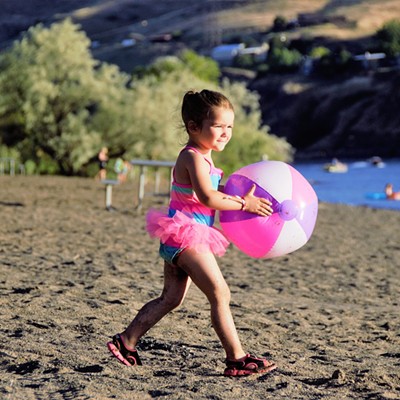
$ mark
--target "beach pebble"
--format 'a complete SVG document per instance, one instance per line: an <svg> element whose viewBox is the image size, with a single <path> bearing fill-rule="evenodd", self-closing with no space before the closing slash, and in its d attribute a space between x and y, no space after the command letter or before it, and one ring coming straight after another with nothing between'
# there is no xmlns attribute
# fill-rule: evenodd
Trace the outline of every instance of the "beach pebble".
<svg viewBox="0 0 400 400"><path fill-rule="evenodd" d="M338 369L339 370L335 370L332 375L332 380L336 380L338 384L339 383L344 383L346 379L346 375L345 374L342 370Z"/></svg>

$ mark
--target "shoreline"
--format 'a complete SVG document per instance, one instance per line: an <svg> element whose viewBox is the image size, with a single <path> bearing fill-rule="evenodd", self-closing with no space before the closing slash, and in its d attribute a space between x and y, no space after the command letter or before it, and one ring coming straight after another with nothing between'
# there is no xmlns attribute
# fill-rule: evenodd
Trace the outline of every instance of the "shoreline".
<svg viewBox="0 0 400 400"><path fill-rule="evenodd" d="M248 398L299 399L351 399L370 398L391 399L400 398L400 320L399 309L400 289L398 228L400 224L400 213L389 210L320 203L316 227L310 241L294 253L272 259L252 259L231 246L219 263L232 292L232 310L243 345L249 352L270 357L279 366L275 373L236 380L223 377L224 355L210 322L208 302L200 291L192 285L183 305L164 319L145 336L138 347L145 366L134 368L125 367L112 358L105 345L111 336L124 328L144 302L158 295L162 287L162 264L158 254L158 244L147 236L144 227L144 213L137 214L133 209L137 185L132 182L113 188L114 213L105 210L104 185L87 178L0 176L0 265L2 330L1 343L0 394L6 399L67 398L103 399L150 399L158 396L173 399L216 399L227 400ZM147 199L144 209L161 204L159 199Z"/></svg>

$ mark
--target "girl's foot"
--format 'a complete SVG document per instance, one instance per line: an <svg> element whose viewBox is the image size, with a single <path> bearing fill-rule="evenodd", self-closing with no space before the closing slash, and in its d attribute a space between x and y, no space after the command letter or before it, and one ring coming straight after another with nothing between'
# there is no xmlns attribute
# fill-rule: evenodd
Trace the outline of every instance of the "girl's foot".
<svg viewBox="0 0 400 400"><path fill-rule="evenodd" d="M266 359L254 357L248 354L242 358L235 360L226 360L226 364L227 366L224 372L224 376L233 377L247 376L252 374L259 373L271 372L277 368L276 364Z"/></svg>
<svg viewBox="0 0 400 400"><path fill-rule="evenodd" d="M111 353L122 363L128 366L142 365L139 355L136 349L131 349L127 347L124 343L122 338L120 334L116 334L112 339L109 343L108 341L107 346Z"/></svg>

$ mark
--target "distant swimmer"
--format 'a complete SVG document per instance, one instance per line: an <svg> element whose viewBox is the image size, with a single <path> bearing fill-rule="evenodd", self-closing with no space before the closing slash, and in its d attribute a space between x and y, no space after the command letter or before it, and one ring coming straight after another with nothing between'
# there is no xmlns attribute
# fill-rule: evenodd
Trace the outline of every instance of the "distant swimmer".
<svg viewBox="0 0 400 400"><path fill-rule="evenodd" d="M376 156L374 156L368 160L372 166L374 166L378 168L382 168L385 167L385 164L381 158L382 157Z"/></svg>
<svg viewBox="0 0 400 400"><path fill-rule="evenodd" d="M332 173L344 173L348 171L348 165L340 161L336 158L333 158L331 162L324 165L323 168L326 171Z"/></svg>
<svg viewBox="0 0 400 400"><path fill-rule="evenodd" d="M386 183L385 190L386 198L390 200L400 200L400 192L394 192L393 189L393 184L389 183L387 185Z"/></svg>

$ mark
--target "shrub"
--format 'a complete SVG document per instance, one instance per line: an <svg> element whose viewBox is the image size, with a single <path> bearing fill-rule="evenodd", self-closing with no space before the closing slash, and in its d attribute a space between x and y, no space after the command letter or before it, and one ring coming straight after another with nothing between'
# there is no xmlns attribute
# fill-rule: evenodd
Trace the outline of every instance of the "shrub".
<svg viewBox="0 0 400 400"><path fill-rule="evenodd" d="M390 57L395 57L400 54L400 20L391 20L383 25L381 29L377 31L376 36L381 46L383 51Z"/></svg>

